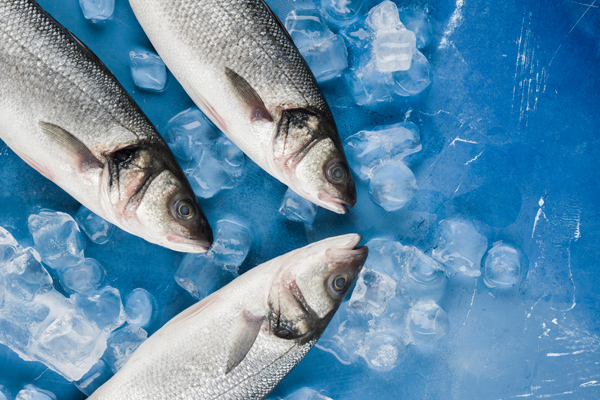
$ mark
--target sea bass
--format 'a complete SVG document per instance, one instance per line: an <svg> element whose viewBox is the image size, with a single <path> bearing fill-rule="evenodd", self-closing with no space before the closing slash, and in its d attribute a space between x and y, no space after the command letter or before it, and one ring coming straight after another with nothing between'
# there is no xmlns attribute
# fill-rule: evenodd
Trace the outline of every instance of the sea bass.
<svg viewBox="0 0 600 400"><path fill-rule="evenodd" d="M367 256L367 247L356 247L362 238L356 233L324 240L293 251L254 268L229 284L173 318L138 348L120 371L94 393L88 400L160 400L168 399L191 400L248 400L265 398L308 352L319 338L356 278Z"/></svg>
<svg viewBox="0 0 600 400"><path fill-rule="evenodd" d="M332 114L312 73L279 20L262 0L129 0L132 8L141 25L161 57L195 103L227 136L258 165L303 197L323 207L338 213L347 213L346 205L352 207L356 201L355 188Z"/></svg>
<svg viewBox="0 0 600 400"><path fill-rule="evenodd" d="M212 232L188 182L170 150L155 128L112 74L87 47L31 0L0 0L0 138L17 154L31 166L55 183L96 214L125 230L146 240L178 251L191 252L205 252L212 242Z"/></svg>

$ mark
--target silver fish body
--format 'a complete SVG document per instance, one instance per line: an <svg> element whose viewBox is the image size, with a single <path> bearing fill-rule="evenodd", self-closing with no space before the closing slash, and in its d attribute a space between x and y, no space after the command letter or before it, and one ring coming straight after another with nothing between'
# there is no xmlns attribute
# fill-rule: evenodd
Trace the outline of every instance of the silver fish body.
<svg viewBox="0 0 600 400"><path fill-rule="evenodd" d="M327 239L291 252L255 267L226 286L176 316L139 347L121 369L92 395L88 400L157 400L162 399L199 400L217 399L224 400L249 400L265 398L272 390L309 351L322 333L357 276L369 251L364 247L356 247L362 238L358 235L351 234Z"/></svg>
<svg viewBox="0 0 600 400"><path fill-rule="evenodd" d="M279 20L262 0L129 0L134 13L163 60L199 108L257 164L302 196L323 207L339 213L347 212L346 206L353 206L356 201L355 188L332 114L312 73Z"/></svg>
<svg viewBox="0 0 600 400"><path fill-rule="evenodd" d="M112 74L89 49L31 0L0 0L0 122L0 138L26 162L95 213L123 229L154 243L180 251L205 252L212 242L212 232L188 182L167 145L151 123Z"/></svg>

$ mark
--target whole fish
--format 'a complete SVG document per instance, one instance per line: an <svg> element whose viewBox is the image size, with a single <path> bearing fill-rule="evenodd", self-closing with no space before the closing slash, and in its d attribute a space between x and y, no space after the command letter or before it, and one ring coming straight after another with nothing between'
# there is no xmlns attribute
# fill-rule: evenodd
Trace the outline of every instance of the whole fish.
<svg viewBox="0 0 600 400"><path fill-rule="evenodd" d="M265 398L272 390L310 350L324 330L356 278L367 256L367 247L356 247L362 238L357 233L327 239L293 251L254 268L229 284L176 316L142 344L120 370L91 396L89 400L160 400L168 399L191 400L248 400Z"/></svg>
<svg viewBox="0 0 600 400"><path fill-rule="evenodd" d="M212 232L188 182L170 150L155 128L112 74L87 47L49 15L34 0L0 0L0 138L27 163L63 189L96 214L125 230L146 240L175 250L187 252L205 252L212 242Z"/></svg>
<svg viewBox="0 0 600 400"><path fill-rule="evenodd" d="M346 205L352 207L356 201L355 188L332 114L312 73L279 20L262 0L129 0L132 8L141 25L163 60L198 107L256 163L301 196L323 207L338 213L347 213Z"/></svg>

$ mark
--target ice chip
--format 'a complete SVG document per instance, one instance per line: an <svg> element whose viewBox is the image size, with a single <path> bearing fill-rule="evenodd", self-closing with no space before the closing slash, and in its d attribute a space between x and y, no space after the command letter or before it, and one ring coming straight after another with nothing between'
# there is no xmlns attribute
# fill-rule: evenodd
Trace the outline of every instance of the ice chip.
<svg viewBox="0 0 600 400"><path fill-rule="evenodd" d="M42 210L37 214L33 214L29 216L28 223L29 232L32 234L36 249L41 256L43 261L55 270L60 270L69 266L77 264L83 259L84 242L78 226L74 219L70 215L63 213L50 210Z"/></svg>
<svg viewBox="0 0 600 400"><path fill-rule="evenodd" d="M386 309L388 302L395 296L396 290L396 282L386 274L365 268L361 272L358 278L352 295L348 303L348 310L362 315L366 315L370 314L376 316L381 315Z"/></svg>
<svg viewBox="0 0 600 400"><path fill-rule="evenodd" d="M224 219L217 222L217 233L213 244L208 253L208 257L212 257L217 264L235 268L241 265L245 259L249 251L251 244L251 234L248 228L234 221Z"/></svg>
<svg viewBox="0 0 600 400"><path fill-rule="evenodd" d="M335 19L342 20L349 20L355 17L359 14L362 9L364 5L364 0L321 0L321 6L329 16Z"/></svg>
<svg viewBox="0 0 600 400"><path fill-rule="evenodd" d="M345 302L340 309L334 316L332 321L315 347L332 354L344 365L349 365L355 361L358 357L357 353L369 329L369 325L367 320L364 315L360 315L353 313L348 314L344 306Z"/></svg>
<svg viewBox="0 0 600 400"><path fill-rule="evenodd" d="M397 367L403 358L405 353L405 345L401 339L392 333L383 331L385 332L378 332L368 335L364 341L359 352L360 356L364 359L368 367L377 371L389 371Z"/></svg>
<svg viewBox="0 0 600 400"><path fill-rule="evenodd" d="M56 396L51 392L41 389L31 384L27 384L23 389L19 391L15 399L16 400L56 400Z"/></svg>
<svg viewBox="0 0 600 400"><path fill-rule="evenodd" d="M246 161L244 153L232 142L226 136L220 136L217 140L214 147L216 158L221 161L221 165L226 172L233 177L238 177L242 175L243 169Z"/></svg>
<svg viewBox="0 0 600 400"><path fill-rule="evenodd" d="M482 262L483 266L483 281L488 288L500 290L506 290L517 286L527 273L528 265L528 260L524 252L518 247L514 245L500 241L494 243L492 247L485 255Z"/></svg>
<svg viewBox="0 0 600 400"><path fill-rule="evenodd" d="M108 339L108 346L103 356L104 360L115 374L125 363L133 353L148 337L147 332L142 328L132 325L127 325L122 328L112 333Z"/></svg>
<svg viewBox="0 0 600 400"><path fill-rule="evenodd" d="M280 207L279 212L285 216L290 220L294 221L303 222L308 225L312 224L316 216L317 210L317 206L311 202L298 195L290 189L288 189L285 194L282 203Z"/></svg>
<svg viewBox="0 0 600 400"><path fill-rule="evenodd" d="M299 49L305 59L318 82L324 82L332 79L340 75L348 66L348 53L343 38L337 35L328 39L317 42L309 47L306 46Z"/></svg>
<svg viewBox="0 0 600 400"><path fill-rule="evenodd" d="M95 214L85 207L81 206L76 215L75 218L80 228L94 243L102 245L108 243L111 239L114 233L115 229L114 225L106 221L102 218Z"/></svg>
<svg viewBox="0 0 600 400"><path fill-rule="evenodd" d="M21 251L21 247L11 234L6 230L0 226L0 268L4 264L10 261Z"/></svg>
<svg viewBox="0 0 600 400"><path fill-rule="evenodd" d="M181 112L170 119L166 127L166 131L165 138L171 149L177 158L184 163L188 163L195 159L199 159L205 149L209 147L219 136L217 131L206 119L200 110L196 108L191 108Z"/></svg>
<svg viewBox="0 0 600 400"><path fill-rule="evenodd" d="M204 150L201 154L197 165L193 168L189 168L184 171L189 180L195 194L199 197L206 199L213 197L223 189L230 188L230 179L220 162L209 150Z"/></svg>
<svg viewBox="0 0 600 400"><path fill-rule="evenodd" d="M146 327L151 323L155 302L153 297L147 290L140 288L136 288L126 297L125 307L126 319L129 324L141 327Z"/></svg>
<svg viewBox="0 0 600 400"><path fill-rule="evenodd" d="M417 49L413 55L410 67L407 71L398 71L393 73L393 77L395 84L395 92L400 96L407 97L417 95L429 87L432 81L432 69L430 64L426 57L420 52Z"/></svg>
<svg viewBox="0 0 600 400"><path fill-rule="evenodd" d="M387 274L396 281L400 281L402 278L402 272L399 263L403 246L399 242L392 240L381 238L376 238L369 240L365 246L369 249L369 254L365 264L365 268L375 270Z"/></svg>
<svg viewBox="0 0 600 400"><path fill-rule="evenodd" d="M438 228L439 234L439 238L436 246L432 251L432 258L444 265L446 272L449 276L458 273L473 277L481 275L480 265L482 258L486 251L488 246L487 238L484 236L469 222L457 219L441 220Z"/></svg>
<svg viewBox="0 0 600 400"><path fill-rule="evenodd" d="M415 176L409 168L402 162L389 162L383 163L373 168L370 179L369 192L373 201L387 211L395 211L400 209L407 205L413 198L418 188Z"/></svg>
<svg viewBox="0 0 600 400"><path fill-rule="evenodd" d="M412 336L416 343L431 343L436 341L445 336L449 329L449 320L445 311L432 300L424 300L416 303L412 306L408 314L409 329Z"/></svg>
<svg viewBox="0 0 600 400"><path fill-rule="evenodd" d="M150 52L144 52L130 51L129 55L131 62L131 72L135 85L144 90L154 92L159 92L164 90L167 82L167 72L165 64L159 56Z"/></svg>
<svg viewBox="0 0 600 400"><path fill-rule="evenodd" d="M7 388L1 385L0 386L0 400L11 400L12 398L10 393Z"/></svg>
<svg viewBox="0 0 600 400"><path fill-rule="evenodd" d="M378 34L393 31L400 30L404 28L399 16L399 12L396 4L387 0L380 3L369 11L366 21L366 25Z"/></svg>
<svg viewBox="0 0 600 400"><path fill-rule="evenodd" d="M85 18L94 22L102 21L111 18L114 12L115 4L115 0L79 0L79 3Z"/></svg>
<svg viewBox="0 0 600 400"><path fill-rule="evenodd" d="M429 19L426 14L420 11L412 10L404 10L400 12L400 19L404 26L415 34L416 38L416 45L418 49L424 49L431 41L433 36L433 32L430 20Z"/></svg>
<svg viewBox="0 0 600 400"><path fill-rule="evenodd" d="M363 179L367 179L371 174L372 169L377 165L383 162L392 160L399 161L405 157L421 150L422 146L420 142L420 137L418 128L412 123L406 122L391 125L379 126L370 131L361 131L347 138L344 143L344 148L350 164L354 172Z"/></svg>
<svg viewBox="0 0 600 400"><path fill-rule="evenodd" d="M405 71L409 70L413 56L416 50L416 38L414 32L404 29L401 30L388 32L378 35L373 42L373 53L375 58L378 71L383 72Z"/></svg>
<svg viewBox="0 0 600 400"><path fill-rule="evenodd" d="M69 292L84 293L96 290L99 288L105 277L105 270L97 260L89 258L86 258L78 264L60 271L59 276L60 281L64 288Z"/></svg>
<svg viewBox="0 0 600 400"><path fill-rule="evenodd" d="M113 287L107 286L93 292L72 294L71 298L74 303L87 319L95 324L101 330L111 331L122 325L125 320L125 315L119 291Z"/></svg>
<svg viewBox="0 0 600 400"><path fill-rule="evenodd" d="M74 383L77 388L86 395L89 396L97 389L111 378L113 374L111 370L105 362L101 359L79 380Z"/></svg>
<svg viewBox="0 0 600 400"><path fill-rule="evenodd" d="M315 390L308 388L302 388L295 391L289 395L284 398L284 400L333 400L328 397L321 394Z"/></svg>
<svg viewBox="0 0 600 400"><path fill-rule="evenodd" d="M406 287L408 293L414 298L419 298L423 299L428 298L438 302L444 295L447 283L447 279L442 266L434 260L415 247L411 246L403 246L399 261L402 269L406 270L407 274Z"/></svg>

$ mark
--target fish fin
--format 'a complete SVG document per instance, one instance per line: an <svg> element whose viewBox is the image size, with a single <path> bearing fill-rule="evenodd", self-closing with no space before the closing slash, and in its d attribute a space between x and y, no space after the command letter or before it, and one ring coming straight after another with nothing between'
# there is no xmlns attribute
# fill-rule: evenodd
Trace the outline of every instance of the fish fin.
<svg viewBox="0 0 600 400"><path fill-rule="evenodd" d="M263 101L255 90L246 80L234 71L227 67L225 67L225 74L232 85L235 89L238 96L247 106L249 108L251 121L261 120L272 121L273 119L266 107Z"/></svg>
<svg viewBox="0 0 600 400"><path fill-rule="evenodd" d="M87 146L72 134L59 126L54 124L42 121L38 121L43 133L44 133L50 138L75 158L80 171L86 171L92 168L103 168L103 163L94 156Z"/></svg>
<svg viewBox="0 0 600 400"><path fill-rule="evenodd" d="M281 21L278 17L271 9L264 0L260 0L268 11L271 14L275 21L280 27L286 36L287 36L291 43L294 43L289 33L282 22Z"/></svg>
<svg viewBox="0 0 600 400"><path fill-rule="evenodd" d="M225 375L230 372L242 362L256 340L265 317L257 317L244 310L238 319L240 323L236 324L237 328L234 332L232 339L233 346L228 358Z"/></svg>

